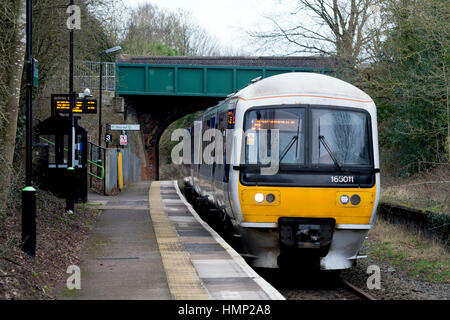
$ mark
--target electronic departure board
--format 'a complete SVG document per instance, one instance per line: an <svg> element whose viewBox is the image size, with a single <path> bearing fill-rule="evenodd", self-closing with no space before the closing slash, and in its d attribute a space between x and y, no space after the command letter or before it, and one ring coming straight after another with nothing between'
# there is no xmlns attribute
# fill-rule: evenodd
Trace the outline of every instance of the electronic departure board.
<svg viewBox="0 0 450 320"><path fill-rule="evenodd" d="M73 113L94 114L98 113L97 112L97 101L95 100L77 100L75 109L74 107L73 109ZM54 100L56 112L59 113L69 113L70 111L70 99L56 99Z"/></svg>

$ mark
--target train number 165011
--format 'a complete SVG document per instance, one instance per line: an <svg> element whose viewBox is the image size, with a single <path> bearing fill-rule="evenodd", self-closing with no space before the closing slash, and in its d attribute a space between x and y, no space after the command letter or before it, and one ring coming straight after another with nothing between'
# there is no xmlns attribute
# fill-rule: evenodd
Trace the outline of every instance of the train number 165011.
<svg viewBox="0 0 450 320"><path fill-rule="evenodd" d="M334 183L354 183L354 176L331 176L331 182Z"/></svg>

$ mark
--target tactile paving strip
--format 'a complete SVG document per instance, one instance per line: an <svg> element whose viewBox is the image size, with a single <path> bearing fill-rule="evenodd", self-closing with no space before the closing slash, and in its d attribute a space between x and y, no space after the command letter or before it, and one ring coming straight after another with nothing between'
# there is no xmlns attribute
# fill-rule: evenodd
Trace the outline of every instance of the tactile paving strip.
<svg viewBox="0 0 450 320"><path fill-rule="evenodd" d="M149 193L150 203L150 215L153 223L154 231L156 236L168 282L169 289L173 299L178 300L204 300L211 299L203 285L183 245L180 240L174 227L165 211L160 192L160 182L155 181L151 184Z"/></svg>

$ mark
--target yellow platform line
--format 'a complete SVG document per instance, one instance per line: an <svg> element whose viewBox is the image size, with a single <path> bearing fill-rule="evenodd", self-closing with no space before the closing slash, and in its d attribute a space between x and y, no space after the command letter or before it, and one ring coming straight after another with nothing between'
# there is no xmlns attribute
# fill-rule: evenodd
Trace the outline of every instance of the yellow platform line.
<svg viewBox="0 0 450 320"><path fill-rule="evenodd" d="M150 214L160 253L168 282L168 285L172 298L176 300L208 300L210 297L203 285L183 245L180 240L174 227L165 211L160 192L160 181L155 181L151 183L149 194L150 210Z"/></svg>

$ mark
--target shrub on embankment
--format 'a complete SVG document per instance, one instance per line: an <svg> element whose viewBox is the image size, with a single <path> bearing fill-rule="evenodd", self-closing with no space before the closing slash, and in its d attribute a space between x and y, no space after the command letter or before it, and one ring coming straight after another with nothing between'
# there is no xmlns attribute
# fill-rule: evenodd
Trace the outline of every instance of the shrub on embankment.
<svg viewBox="0 0 450 320"><path fill-rule="evenodd" d="M378 208L378 216L392 224L400 224L411 230L415 231L440 242L448 249L450 249L450 215L446 214L427 211L423 211L403 206L386 203L381 203Z"/></svg>

